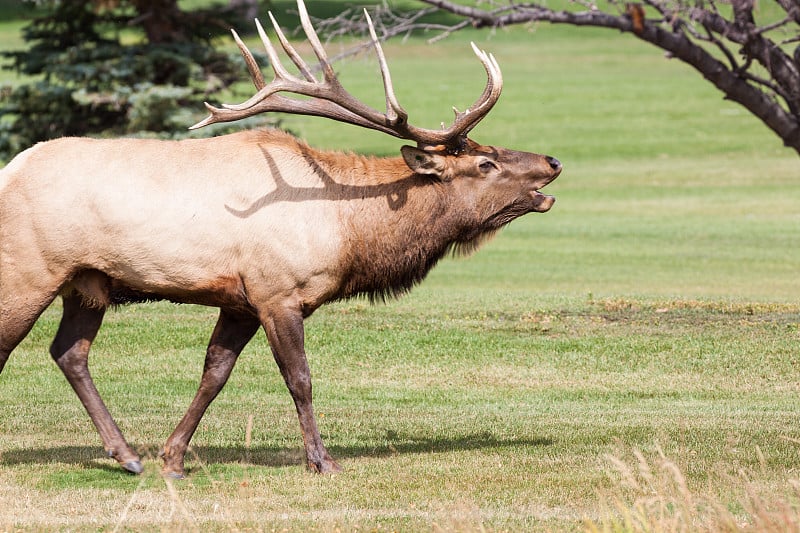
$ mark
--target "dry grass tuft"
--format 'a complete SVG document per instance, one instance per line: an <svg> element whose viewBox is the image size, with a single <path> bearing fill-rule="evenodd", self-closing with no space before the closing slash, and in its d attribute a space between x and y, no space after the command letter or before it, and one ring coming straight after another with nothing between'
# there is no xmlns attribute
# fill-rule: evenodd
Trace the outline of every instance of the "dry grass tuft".
<svg viewBox="0 0 800 533"><path fill-rule="evenodd" d="M713 494L711 489L703 492L691 489L680 467L657 447L655 459L648 460L642 452L634 450L632 459L624 460L617 456L606 456L612 468L610 475L614 481L614 489L608 494L601 495L602 507L599 520L586 520L585 530L592 533L629 532L702 532L717 533L748 532L779 533L800 531L800 480L788 479L782 490L775 491L760 485L741 469L735 479L717 479L719 486L734 486L739 488L725 497ZM757 449L760 461L764 464L763 454Z"/></svg>

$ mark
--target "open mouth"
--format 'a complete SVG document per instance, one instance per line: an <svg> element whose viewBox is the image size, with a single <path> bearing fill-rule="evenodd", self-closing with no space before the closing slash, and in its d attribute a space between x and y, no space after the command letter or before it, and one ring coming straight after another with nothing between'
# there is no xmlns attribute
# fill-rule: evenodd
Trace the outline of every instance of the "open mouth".
<svg viewBox="0 0 800 533"><path fill-rule="evenodd" d="M534 208L534 212L546 212L552 207L556 200L554 196L548 195L542 193L537 190L533 190L530 194L533 200Z"/></svg>

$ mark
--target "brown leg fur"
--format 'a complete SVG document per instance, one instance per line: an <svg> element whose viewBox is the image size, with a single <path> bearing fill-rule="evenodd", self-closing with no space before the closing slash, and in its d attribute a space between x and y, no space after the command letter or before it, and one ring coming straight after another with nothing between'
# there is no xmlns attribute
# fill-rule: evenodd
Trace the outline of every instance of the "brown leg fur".
<svg viewBox="0 0 800 533"><path fill-rule="evenodd" d="M138 474L143 470L138 454L129 446L104 404L94 384L88 369L88 352L100 326L106 309L85 307L81 296L74 293L63 297L63 316L57 333L50 349L51 355L82 402L98 431L109 456L114 457L127 471Z"/></svg>
<svg viewBox="0 0 800 533"><path fill-rule="evenodd" d="M298 311L287 310L282 313L271 313L262 320L273 354L283 376L295 404L299 419L307 458L307 464L310 470L321 473L335 473L341 471L340 467L332 458L324 446L316 423L312 403L312 387L310 373L304 348L304 338L303 315Z"/></svg>
<svg viewBox="0 0 800 533"><path fill-rule="evenodd" d="M260 322L254 317L247 315L240 315L221 310L219 318L208 347L201 382L195 397L186 413L167 441L161 454L164 461L162 473L177 478L184 478L184 457L190 441L205 411L226 383L240 353L256 332Z"/></svg>

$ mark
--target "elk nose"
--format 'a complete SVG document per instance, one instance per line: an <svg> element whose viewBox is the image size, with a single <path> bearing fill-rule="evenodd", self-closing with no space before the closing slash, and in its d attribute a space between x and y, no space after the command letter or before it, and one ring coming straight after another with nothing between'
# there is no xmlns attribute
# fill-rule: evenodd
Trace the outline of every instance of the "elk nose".
<svg viewBox="0 0 800 533"><path fill-rule="evenodd" d="M553 171L559 171L562 167L562 166L561 162L557 159L553 157L549 156L545 156L545 158L547 162L550 166Z"/></svg>

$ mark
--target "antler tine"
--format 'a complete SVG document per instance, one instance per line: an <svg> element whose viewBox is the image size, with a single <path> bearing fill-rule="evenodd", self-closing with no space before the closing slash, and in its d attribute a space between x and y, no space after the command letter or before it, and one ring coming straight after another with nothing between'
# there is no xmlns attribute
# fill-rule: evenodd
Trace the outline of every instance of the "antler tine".
<svg viewBox="0 0 800 533"><path fill-rule="evenodd" d="M328 60L327 55L315 30L312 24L305 5L302 0L298 0L297 4L302 26L310 44L316 55L322 68L325 80L331 83L338 83L335 73Z"/></svg>
<svg viewBox="0 0 800 533"><path fill-rule="evenodd" d="M284 50L306 79L308 82L316 82L316 79L305 62L289 42L270 10L268 13L279 41ZM263 31L263 28L259 28L259 32L265 44L270 42Z"/></svg>
<svg viewBox="0 0 800 533"><path fill-rule="evenodd" d="M240 104L222 104L223 108L236 111L242 111L250 108L271 94L281 90L275 82L277 80L299 81L284 68L274 48L268 38L259 20L255 19L256 26L273 70L276 79L267 86L263 81L263 77L257 64L252 54L240 39L237 39L237 43L244 57L253 78L254 83L259 90L255 95L244 102ZM258 71L258 76L262 82L260 86L253 74L254 69Z"/></svg>
<svg viewBox="0 0 800 533"><path fill-rule="evenodd" d="M252 80L257 90L262 89L266 84L264 80L263 75L254 57L247 47L240 38L237 32L233 28L231 30L233 37L243 56Z"/></svg>
<svg viewBox="0 0 800 533"><path fill-rule="evenodd" d="M496 91L497 95L493 98L496 100L502 88L502 74L498 65L493 55L479 49L472 41L470 44L474 52L481 62L487 74L487 84L482 94L475 103L477 104L486 101Z"/></svg>
<svg viewBox="0 0 800 533"><path fill-rule="evenodd" d="M393 86L390 73L386 59L378 38L371 17L365 8L364 13L368 26L372 42L377 55L382 77L385 91L387 118L390 125L395 125L401 122L406 122L408 117L407 113L399 103L394 92Z"/></svg>
<svg viewBox="0 0 800 533"><path fill-rule="evenodd" d="M277 52L273 46L259 20L255 18L255 22L258 33L266 52L271 66L276 78L281 79L292 79L293 77L283 66ZM271 19L273 14L268 13Z"/></svg>
<svg viewBox="0 0 800 533"><path fill-rule="evenodd" d="M303 84L303 80L293 75L286 70L259 20L255 19L257 29L275 75L275 80L279 80L294 84ZM316 84L317 80L311 72L308 66L288 40L271 12L267 12L277 36L284 50L310 84ZM252 97L240 104L223 104L224 108L236 111L242 111L250 108L270 95L290 88L275 81L265 88L263 84L256 87L260 90ZM252 55L245 45L238 39L237 43L244 56L252 77L252 65L261 73Z"/></svg>
<svg viewBox="0 0 800 533"><path fill-rule="evenodd" d="M479 49L474 42L471 42L472 49L483 65L487 74L487 83L482 94L471 107L467 108L464 112L457 112L455 121L451 128L461 132L460 134L465 135L480 122L496 103L499 98L502 88L503 82L501 70L496 60L492 54L488 54L484 51Z"/></svg>
<svg viewBox="0 0 800 533"><path fill-rule="evenodd" d="M202 120L196 123L188 128L189 130L193 130L201 128L215 123L224 121L224 119L221 119L219 113L220 112L225 110L217 108L205 101L204 104L209 113L209 116Z"/></svg>

